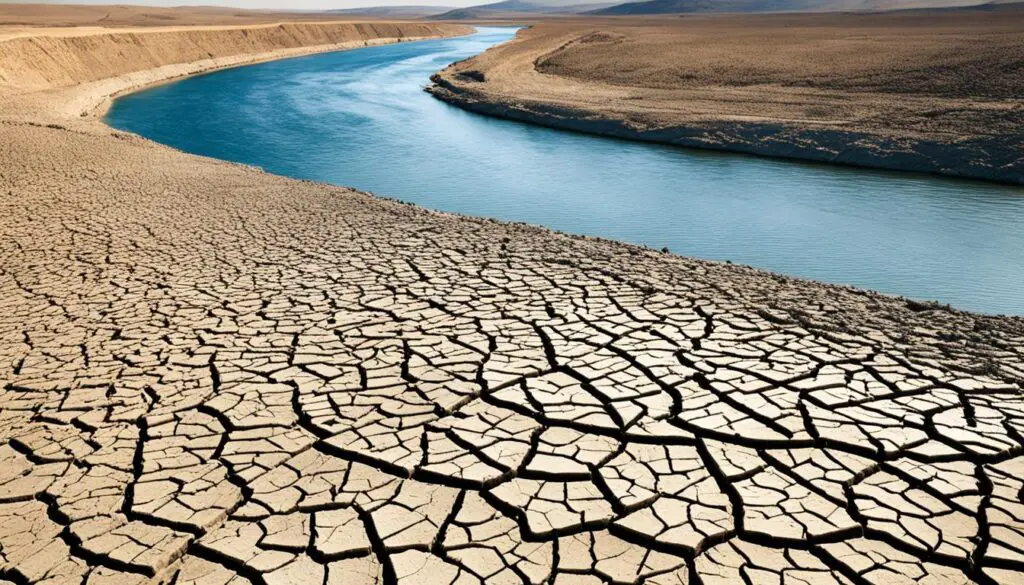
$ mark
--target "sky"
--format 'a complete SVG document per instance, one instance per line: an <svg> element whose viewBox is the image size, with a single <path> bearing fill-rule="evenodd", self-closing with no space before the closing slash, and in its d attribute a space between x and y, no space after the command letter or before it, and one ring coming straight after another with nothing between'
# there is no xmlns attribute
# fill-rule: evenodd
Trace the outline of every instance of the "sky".
<svg viewBox="0 0 1024 585"><path fill-rule="evenodd" d="M458 6L471 6L498 0L0 0L0 4L7 3L66 4L126 4L152 6L168 6L197 5L224 6L236 8L248 8L306 10L339 9L372 6L421 5Z"/></svg>

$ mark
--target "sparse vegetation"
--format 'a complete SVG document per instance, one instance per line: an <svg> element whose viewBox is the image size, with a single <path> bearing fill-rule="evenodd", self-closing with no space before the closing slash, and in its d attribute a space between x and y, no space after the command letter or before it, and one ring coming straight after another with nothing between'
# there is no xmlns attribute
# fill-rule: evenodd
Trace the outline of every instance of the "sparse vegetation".
<svg viewBox="0 0 1024 585"><path fill-rule="evenodd" d="M588 81L600 81L624 86L660 89L680 89L702 87L745 87L775 84L785 87L968 99L1003 99L1024 96L1024 10L993 13L976 12L851 15L784 15L651 20L638 26L603 27L537 60L538 71ZM567 25L538 26L537 34L549 34Z"/></svg>
<svg viewBox="0 0 1024 585"><path fill-rule="evenodd" d="M521 32L518 39L441 72L439 97L474 110L487 103L486 112L554 126L697 147L967 176L1014 183L1024 182L1020 153L1024 140L1024 4L996 9L847 14L699 15L676 18L579 19L545 22ZM482 73L487 83L471 83L464 75Z"/></svg>

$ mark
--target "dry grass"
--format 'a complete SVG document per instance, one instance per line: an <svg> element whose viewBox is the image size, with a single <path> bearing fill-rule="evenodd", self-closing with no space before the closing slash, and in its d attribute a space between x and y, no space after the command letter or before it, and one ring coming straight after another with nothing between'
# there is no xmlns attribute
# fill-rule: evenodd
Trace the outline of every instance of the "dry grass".
<svg viewBox="0 0 1024 585"><path fill-rule="evenodd" d="M647 129L710 122L776 123L945 141L980 137L1021 135L1024 123L1024 10L1008 8L990 11L917 11L882 14L814 14L578 19L541 23L521 32L517 40L453 67L442 75L483 101L501 104L529 103L581 112ZM469 69L481 71L488 82L471 84L452 76Z"/></svg>
<svg viewBox="0 0 1024 585"><path fill-rule="evenodd" d="M680 18L642 26L610 26L541 58L537 70L550 74L636 87L670 89L706 86L747 86L765 84L843 91L863 91L962 98L1012 98L1024 95L1024 10L999 12L940 12L856 15L800 15L717 18Z"/></svg>

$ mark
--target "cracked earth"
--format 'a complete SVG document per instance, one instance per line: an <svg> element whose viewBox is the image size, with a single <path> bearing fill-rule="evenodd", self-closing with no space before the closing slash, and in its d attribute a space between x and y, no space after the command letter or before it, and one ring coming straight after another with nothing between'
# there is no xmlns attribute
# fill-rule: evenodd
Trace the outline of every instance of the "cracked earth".
<svg viewBox="0 0 1024 585"><path fill-rule="evenodd" d="M339 188L271 176L251 169L186 155L85 121L52 127L21 121L0 122L0 552L0 585L135 585L589 584L1024 584L1024 325L1020 319L987 317L535 228L441 214Z"/></svg>

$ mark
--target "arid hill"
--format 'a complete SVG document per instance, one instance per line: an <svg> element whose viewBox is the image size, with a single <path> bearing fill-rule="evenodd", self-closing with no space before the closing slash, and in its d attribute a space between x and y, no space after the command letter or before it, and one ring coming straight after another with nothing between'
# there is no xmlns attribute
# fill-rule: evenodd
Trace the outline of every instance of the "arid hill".
<svg viewBox="0 0 1024 585"><path fill-rule="evenodd" d="M437 15L452 10L451 6L425 5L402 5L400 6L375 6L359 8L327 10L326 13L346 17L366 17L395 19L422 18Z"/></svg>
<svg viewBox="0 0 1024 585"><path fill-rule="evenodd" d="M472 31L469 27L421 22L395 23L325 22L293 22L239 26L136 28L97 29L93 28L66 28L8 32L8 37L0 28L0 84L9 92L63 87L171 65L199 61L206 59L244 56L283 50L301 50L354 43L373 43L377 38L401 39L443 36L443 32L464 34Z"/></svg>
<svg viewBox="0 0 1024 585"><path fill-rule="evenodd" d="M952 9L968 7L995 7L1020 0L647 0L636 2L612 2L596 0L505 0L498 2L459 8L431 16L431 18L445 20L471 20L512 19L525 16L579 14L603 16L623 16L673 14L746 13L799 12L846 12L851 11L866 12L923 9Z"/></svg>
<svg viewBox="0 0 1024 585"><path fill-rule="evenodd" d="M763 154L1024 182L1024 130L1024 10L921 11L857 14L729 15L590 20L542 23L520 33L517 40L455 65L437 77L436 95L470 109L560 127L654 141Z"/></svg>
<svg viewBox="0 0 1024 585"><path fill-rule="evenodd" d="M328 13L255 10L207 6L159 7L128 5L15 4L0 3L0 26L96 26L113 27L127 26L220 25L235 25L295 20L338 19L337 15L332 16Z"/></svg>
<svg viewBox="0 0 1024 585"><path fill-rule="evenodd" d="M594 14L611 16L616 15L671 14L678 13L702 13L789 12L884 11L929 8L951 8L983 5L997 3L990 0L645 0L645 1L625 3L595 11Z"/></svg>
<svg viewBox="0 0 1024 585"><path fill-rule="evenodd" d="M435 20L471 20L514 19L528 17L565 15L591 13L614 6L614 2L595 0L504 0L497 2L455 9L429 17Z"/></svg>

